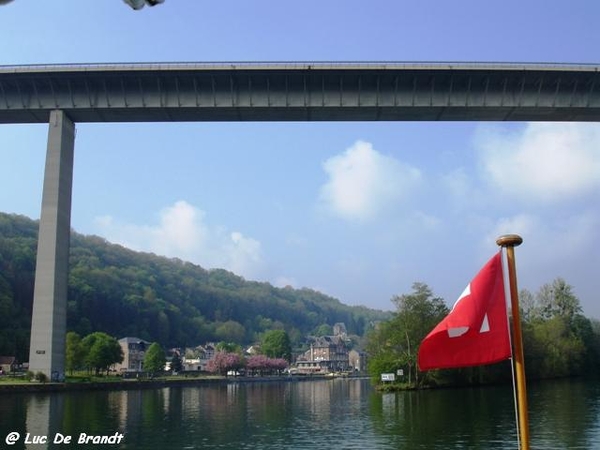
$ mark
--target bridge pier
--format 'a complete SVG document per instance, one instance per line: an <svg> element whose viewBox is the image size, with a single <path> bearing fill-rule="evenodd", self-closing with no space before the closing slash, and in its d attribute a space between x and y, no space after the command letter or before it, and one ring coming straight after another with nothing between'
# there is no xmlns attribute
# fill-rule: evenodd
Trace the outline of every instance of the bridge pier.
<svg viewBox="0 0 600 450"><path fill-rule="evenodd" d="M42 372L54 380L64 379L65 367L66 315L67 303L71 205L74 153L75 124L60 110L54 110L50 112L49 128L37 253L30 346L29 369L35 373Z"/></svg>

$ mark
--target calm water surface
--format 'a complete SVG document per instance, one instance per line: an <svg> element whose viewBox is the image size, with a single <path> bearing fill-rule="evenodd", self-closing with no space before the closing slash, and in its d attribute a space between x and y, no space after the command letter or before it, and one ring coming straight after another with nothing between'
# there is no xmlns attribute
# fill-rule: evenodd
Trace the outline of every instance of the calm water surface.
<svg viewBox="0 0 600 450"><path fill-rule="evenodd" d="M513 449L517 447L512 392L510 386L382 394L374 391L367 380L340 380L323 381L240 383L132 391L77 392L58 394L0 394L0 448L36 448L209 449L469 449ZM578 380L563 380L529 385L529 401L532 449L600 449L600 384ZM120 445L77 445L81 433L94 436L124 434ZM27 432L31 443L35 436L47 436L50 442L57 436L72 436L72 445L35 444L23 442ZM7 446L4 439L12 432L18 432L20 437L14 445Z"/></svg>

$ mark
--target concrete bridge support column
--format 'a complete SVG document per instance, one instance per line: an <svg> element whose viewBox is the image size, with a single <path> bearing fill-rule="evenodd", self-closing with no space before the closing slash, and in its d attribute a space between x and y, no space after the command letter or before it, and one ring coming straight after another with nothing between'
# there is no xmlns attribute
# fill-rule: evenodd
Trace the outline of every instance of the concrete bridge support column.
<svg viewBox="0 0 600 450"><path fill-rule="evenodd" d="M70 235L70 225L75 129L74 123L60 109L50 112L49 129L37 253L30 347L29 369L35 373L41 371L54 380L64 379L65 367L66 316Z"/></svg>

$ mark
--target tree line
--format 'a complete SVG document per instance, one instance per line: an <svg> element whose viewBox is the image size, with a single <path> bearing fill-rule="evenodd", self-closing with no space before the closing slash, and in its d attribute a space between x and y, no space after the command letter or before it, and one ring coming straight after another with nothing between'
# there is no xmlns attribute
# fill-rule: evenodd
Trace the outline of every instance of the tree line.
<svg viewBox="0 0 600 450"><path fill-rule="evenodd" d="M266 330L286 329L293 344L298 345L307 336L341 321L345 324L349 334L359 338L375 323L389 317L389 313L360 306L348 306L333 298L309 288L275 287L268 283L247 280L223 269L207 269L181 260L133 251L95 236L85 236L72 231L71 239L67 313L67 329L83 336L99 331L118 337L133 336L151 342L159 342L164 348L194 346L207 342L227 342L250 343L257 341ZM0 213L0 355L15 355L22 363L28 359L38 229L39 223L23 216Z"/></svg>
<svg viewBox="0 0 600 450"><path fill-rule="evenodd" d="M600 321L583 316L581 305L571 286L563 278L557 278L551 282L544 284L535 294L525 289L519 293L525 364L528 379L539 379L597 374L600 367ZM417 358L420 341L450 312L442 298L436 297L426 283L413 283L413 293L396 296L391 300L397 306L392 318L379 324L367 337L367 351L369 355L368 371L373 381L379 385L381 373L397 373L401 369L403 374L398 383L405 387L417 387L447 385L482 384L509 381L511 376L510 362L505 362L491 365L448 370L418 371Z"/></svg>
<svg viewBox="0 0 600 450"><path fill-rule="evenodd" d="M291 343L286 332L282 330L272 330L265 333L262 337L259 353L245 357L241 346L234 343L219 342L216 346L217 352L207 365L207 371L215 374L226 375L231 371L246 370L249 375L261 375L279 373L288 367L291 357ZM72 376L75 371L87 370L88 374L100 375L104 373L108 374L113 366L122 362L124 358L122 347L116 338L103 332L94 332L82 338L78 333L70 331L66 336L65 368ZM152 375L164 372L167 360L166 352L159 343L154 342L144 351L143 371ZM178 352L174 350L171 360L171 372L176 373L183 371L182 358Z"/></svg>

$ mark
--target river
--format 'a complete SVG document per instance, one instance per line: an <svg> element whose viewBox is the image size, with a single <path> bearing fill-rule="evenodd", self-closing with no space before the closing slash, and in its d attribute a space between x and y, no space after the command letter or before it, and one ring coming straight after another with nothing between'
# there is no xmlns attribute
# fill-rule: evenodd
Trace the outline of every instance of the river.
<svg viewBox="0 0 600 450"><path fill-rule="evenodd" d="M377 393L367 380L336 379L317 381L244 383L120 391L90 391L59 393L0 393L0 448L28 449L57 448L187 449L412 449L517 449L512 391L510 386L389 393ZM580 380L561 380L533 384L528 387L532 449L600 449L600 383ZM9 447L6 442L12 439L15 443Z"/></svg>

